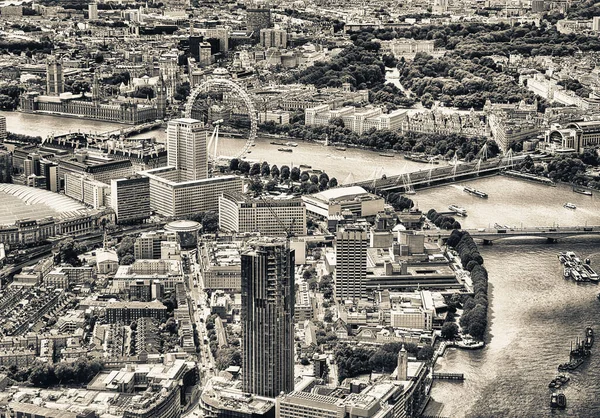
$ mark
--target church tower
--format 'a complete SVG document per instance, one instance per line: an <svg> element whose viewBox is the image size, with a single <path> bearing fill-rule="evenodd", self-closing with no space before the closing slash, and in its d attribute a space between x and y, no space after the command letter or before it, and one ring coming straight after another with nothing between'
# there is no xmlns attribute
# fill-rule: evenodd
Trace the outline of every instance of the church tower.
<svg viewBox="0 0 600 418"><path fill-rule="evenodd" d="M46 94L58 96L64 92L64 78L62 68L62 63L60 59L53 55L47 58L46 67L46 73L47 77L46 82Z"/></svg>
<svg viewBox="0 0 600 418"><path fill-rule="evenodd" d="M98 101L100 98L100 91L98 74L96 71L94 74L92 88L92 97L93 101Z"/></svg>
<svg viewBox="0 0 600 418"><path fill-rule="evenodd" d="M397 365L397 380L401 380L404 381L408 380L408 354L403 344L398 356Z"/></svg>

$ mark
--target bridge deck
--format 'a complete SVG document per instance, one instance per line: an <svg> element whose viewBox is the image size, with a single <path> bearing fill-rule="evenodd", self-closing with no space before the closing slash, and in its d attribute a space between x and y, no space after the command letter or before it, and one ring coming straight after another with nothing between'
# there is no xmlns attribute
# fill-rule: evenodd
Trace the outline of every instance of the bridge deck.
<svg viewBox="0 0 600 418"><path fill-rule="evenodd" d="M510 237L531 237L550 238L554 239L564 237L590 235L600 235L600 226L568 226L566 227L552 226L550 227L535 227L513 228L491 228L469 229L464 230L470 234L474 238L490 241ZM440 230L425 230L417 232L428 237L443 238L449 237L452 231Z"/></svg>

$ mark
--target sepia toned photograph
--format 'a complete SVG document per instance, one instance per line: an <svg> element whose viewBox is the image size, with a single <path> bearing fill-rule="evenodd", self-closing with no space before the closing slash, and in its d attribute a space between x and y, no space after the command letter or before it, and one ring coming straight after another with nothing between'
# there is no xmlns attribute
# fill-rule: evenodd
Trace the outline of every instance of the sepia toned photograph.
<svg viewBox="0 0 600 418"><path fill-rule="evenodd" d="M0 0L0 418L600 418L600 354L594 344L600 317L600 0L419 0L370 2L353 0Z"/></svg>

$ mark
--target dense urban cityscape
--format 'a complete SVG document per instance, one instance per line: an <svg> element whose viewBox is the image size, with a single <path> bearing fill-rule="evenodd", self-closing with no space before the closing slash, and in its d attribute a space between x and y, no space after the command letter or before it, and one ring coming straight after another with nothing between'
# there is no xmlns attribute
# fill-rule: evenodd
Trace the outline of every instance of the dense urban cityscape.
<svg viewBox="0 0 600 418"><path fill-rule="evenodd" d="M400 418L600 416L599 358L592 347L600 313L600 277L600 4L593 1L527 0L367 2L332 0L265 1L1 0L0 9L0 418Z"/></svg>

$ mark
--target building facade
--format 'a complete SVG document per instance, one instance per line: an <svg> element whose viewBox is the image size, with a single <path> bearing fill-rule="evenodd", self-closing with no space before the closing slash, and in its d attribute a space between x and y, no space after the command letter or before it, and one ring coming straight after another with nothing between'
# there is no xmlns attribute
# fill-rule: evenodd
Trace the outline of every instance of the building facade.
<svg viewBox="0 0 600 418"><path fill-rule="evenodd" d="M181 118L169 121L167 129L167 145L168 151L167 156L168 160L167 165L174 167L180 171L180 181L186 181L200 180L208 178L208 163L207 152L206 131L202 122L198 120L189 118Z"/></svg>
<svg viewBox="0 0 600 418"><path fill-rule="evenodd" d="M110 188L107 184L84 176L73 173L65 173L64 180L64 189L65 195L74 199L80 201L93 208L97 209L101 207L108 206L109 202Z"/></svg>
<svg viewBox="0 0 600 418"><path fill-rule="evenodd" d="M247 9L247 28L249 32L253 32L258 39L258 37L261 29L269 28L272 26L271 15L271 10L267 8L259 8L257 9Z"/></svg>
<svg viewBox="0 0 600 418"><path fill-rule="evenodd" d="M111 180L111 205L115 213L116 223L119 224L142 221L149 218L151 214L150 203L150 191L149 178L139 175L136 175L125 178Z"/></svg>
<svg viewBox="0 0 600 418"><path fill-rule="evenodd" d="M258 232L265 236L269 236L306 235L306 208L304 202L300 199L265 199L259 200L251 199L240 193L224 193L219 198L219 227L225 231L241 233Z"/></svg>
<svg viewBox="0 0 600 418"><path fill-rule="evenodd" d="M335 296L337 300L354 299L360 299L366 297L367 250L369 242L367 230L362 225L348 225L339 229L336 234L335 248L336 258L335 281Z"/></svg>
<svg viewBox="0 0 600 418"><path fill-rule="evenodd" d="M121 323L128 324L140 318L145 317L154 318L159 320L166 317L166 306L157 300L150 302L139 302L135 301L123 302L113 302L106 307L106 319L108 323Z"/></svg>
<svg viewBox="0 0 600 418"><path fill-rule="evenodd" d="M240 177L229 175L193 181L180 181L178 171L170 167L166 167L147 171L139 173L150 178L150 203L151 209L164 216L178 217L211 210L218 211L218 200L220 195L225 192L241 192L243 183Z"/></svg>
<svg viewBox="0 0 600 418"><path fill-rule="evenodd" d="M55 56L50 56L46 63L46 93L50 96L58 96L64 92L64 78L62 68L62 62Z"/></svg>
<svg viewBox="0 0 600 418"><path fill-rule="evenodd" d="M243 379L243 391L262 396L274 397L283 392L287 393L293 390L294 384L294 251L289 249L289 245L286 240L263 240L254 241L251 245L252 249L242 255L242 302L241 315L243 342L242 357Z"/></svg>
<svg viewBox="0 0 600 418"><path fill-rule="evenodd" d="M273 47L276 48L287 48L287 33L285 30L269 28L265 28L260 30L260 43L262 47L269 48Z"/></svg>

